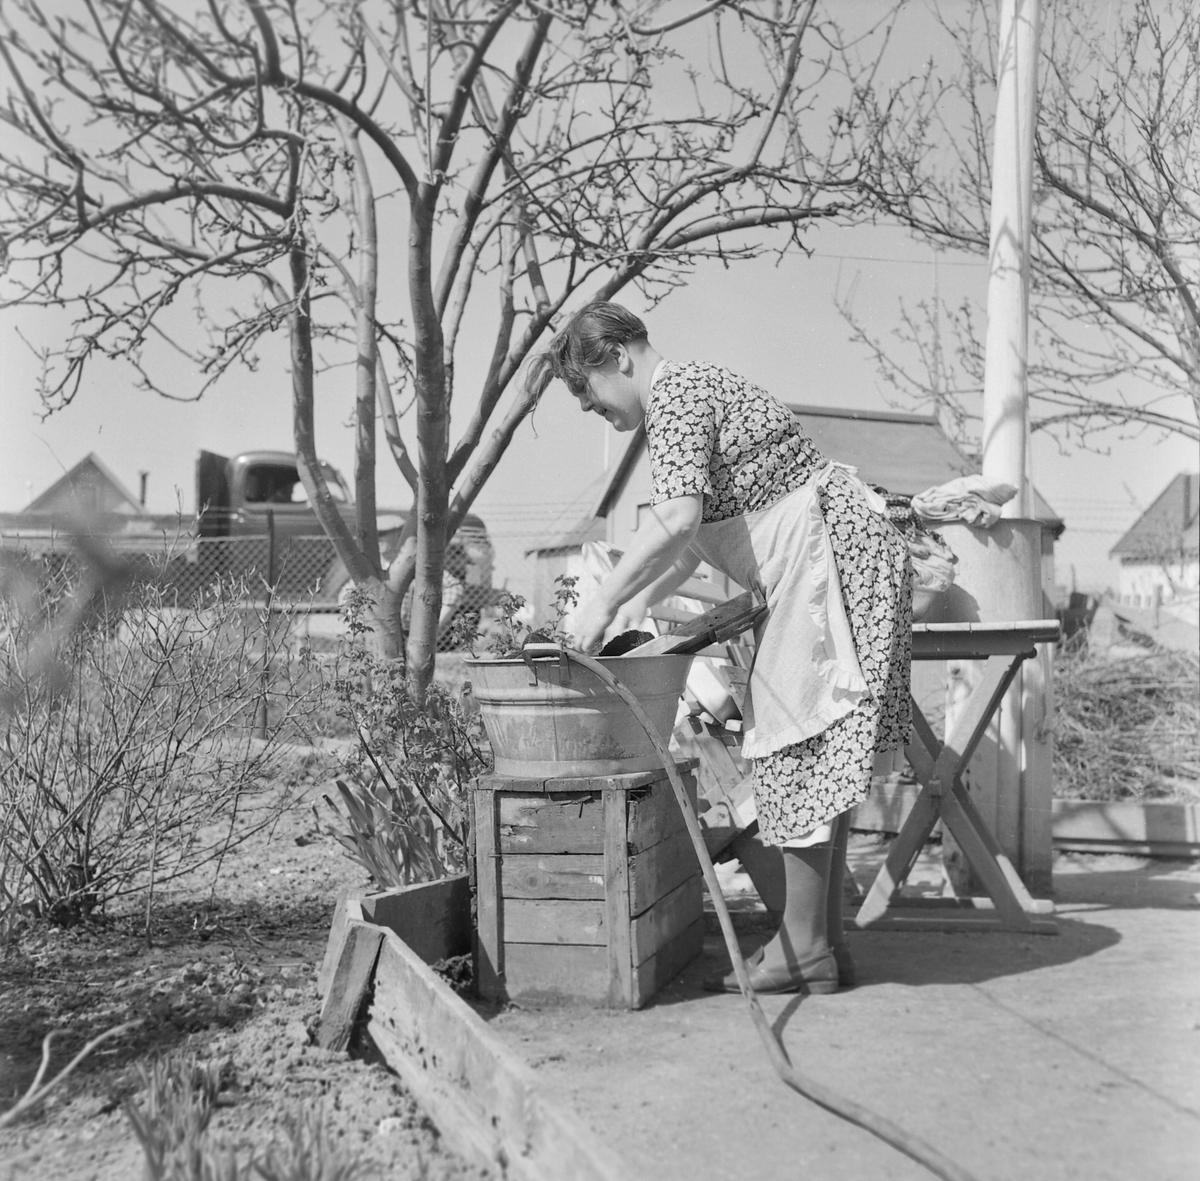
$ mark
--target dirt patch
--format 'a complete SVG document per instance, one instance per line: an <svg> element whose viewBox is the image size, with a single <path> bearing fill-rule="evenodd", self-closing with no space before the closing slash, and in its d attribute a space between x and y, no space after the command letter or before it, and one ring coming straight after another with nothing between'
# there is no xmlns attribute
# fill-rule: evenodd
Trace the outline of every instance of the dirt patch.
<svg viewBox="0 0 1200 1181"><path fill-rule="evenodd" d="M152 914L148 944L144 914L128 909L76 928L27 930L0 962L0 1109L8 1109L36 1075L45 1035L55 1030L50 1073L67 1063L89 1039L135 1017L136 1027L100 1047L38 1111L0 1135L0 1179L122 1181L142 1174L142 1152L121 1105L141 1090L139 1066L171 1053L221 1064L222 1091L208 1134L245 1155L269 1142L297 1112L319 1106L334 1142L368 1166L368 1175L453 1181L488 1177L445 1148L435 1128L385 1068L318 1049L311 1041L319 1006L315 982L338 892L364 887L366 875L316 823L311 808L329 788L328 765L306 759L302 774L279 790L289 792L289 806L273 827L229 854L213 887L212 872L175 884Z"/></svg>

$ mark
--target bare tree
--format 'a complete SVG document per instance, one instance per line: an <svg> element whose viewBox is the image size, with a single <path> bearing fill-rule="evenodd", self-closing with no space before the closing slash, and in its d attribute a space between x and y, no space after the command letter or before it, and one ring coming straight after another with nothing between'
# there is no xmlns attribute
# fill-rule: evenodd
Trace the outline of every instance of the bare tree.
<svg viewBox="0 0 1200 1181"><path fill-rule="evenodd" d="M704 259L727 263L772 249L800 248L807 223L866 215L877 196L862 182L870 145L880 142L889 101L873 95L870 59L854 66L837 28L810 0L710 3L665 20L659 2L594 4L547 0L195 0L193 6L149 0L87 0L65 20L42 0L12 0L1 13L0 56L9 75L1 214L10 302L70 309L76 327L65 347L45 356L44 401L52 409L70 402L91 359L114 355L136 366L146 387L181 397L162 377L161 340L191 356L204 378L192 398L234 364L254 365L264 333L290 330L295 444L305 489L353 580L376 593L386 650L397 651L400 598L415 576L416 593L407 650L409 677L420 693L431 678L445 547L532 406L513 380L532 349L573 299L611 297L633 283L651 300L664 296ZM311 400L323 365L356 366L358 529L350 530L338 514L317 465ZM413 488L415 543L384 567L374 526L375 403L393 456ZM464 355L484 338L488 366L465 405L454 378ZM415 422L406 445L394 401L410 395ZM202 311L206 336L180 304L188 293ZM385 209L390 233L375 229Z"/></svg>
<svg viewBox="0 0 1200 1181"><path fill-rule="evenodd" d="M1079 0L1048 5L1040 61L1033 238L1029 383L1032 426L1085 442L1095 433L1113 427L1148 428L1200 440L1200 139L1200 21L1190 0L1130 0L1101 7ZM935 247L988 255L992 126L996 80L994 5L978 0L963 23L943 23L958 51L959 73L942 80L933 66L907 104L914 117L889 125L894 134L874 157L877 193L889 216ZM953 420L963 437L977 436L983 379L982 310L970 300L952 306L935 294L932 299L904 306L891 343L884 343L855 314L852 297L840 304L858 339L874 353L885 381L908 398L930 404Z"/></svg>

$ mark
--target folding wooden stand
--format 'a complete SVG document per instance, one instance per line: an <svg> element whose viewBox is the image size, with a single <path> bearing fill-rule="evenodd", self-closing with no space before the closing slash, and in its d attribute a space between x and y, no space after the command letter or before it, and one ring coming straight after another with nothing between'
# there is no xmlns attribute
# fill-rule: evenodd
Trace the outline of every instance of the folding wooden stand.
<svg viewBox="0 0 1200 1181"><path fill-rule="evenodd" d="M1057 934L1057 925L1043 916L1054 911L1052 902L1033 899L968 794L961 776L1024 660L1036 655L1035 644L1058 641L1061 627L1055 619L1003 623L957 623L914 625L913 660L984 660L983 675L965 703L961 716L945 744L939 741L914 700L913 704L914 738L905 751L921 789L917 799L854 921L859 928L998 927L1038 934ZM937 821L943 821L986 888L994 909L982 906L974 899L900 899L899 892Z"/></svg>

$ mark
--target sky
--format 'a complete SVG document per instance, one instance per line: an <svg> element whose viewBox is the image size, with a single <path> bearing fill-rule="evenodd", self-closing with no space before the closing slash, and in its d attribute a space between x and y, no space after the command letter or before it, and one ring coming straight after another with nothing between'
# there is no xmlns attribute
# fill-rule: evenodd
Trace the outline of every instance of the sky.
<svg viewBox="0 0 1200 1181"><path fill-rule="evenodd" d="M937 290L952 302L962 294L984 299L987 270L983 259L933 253L895 229L818 227L806 239L813 255L705 266L647 317L653 344L668 358L708 360L740 372L785 401L823 405L917 411L882 386L870 357L853 341L835 305L835 293L855 289L855 313L881 338L895 323L901 297L911 303ZM67 324L11 309L0 314L0 511L19 510L89 452L95 452L136 496L141 473L147 473L147 508L154 513L194 509L194 462L200 448L226 454L261 448L291 449L290 387L286 343L281 337L257 372L233 371L197 403L176 402L135 389L130 371L116 362L93 367L72 405L44 418L36 394L37 362L25 340L51 343ZM603 482L607 463L616 463L625 441L596 416L583 416L566 392L554 386L519 434L475 505L497 544L497 579L521 588L523 551L578 522ZM1108 453L1063 452L1053 440L1036 435L1033 444L1031 480L1068 525L1056 552L1057 582L1092 592L1116 585L1116 565L1107 552L1178 471L1200 467L1193 443L1159 436L1110 437ZM319 453L349 476L353 465L352 375L322 380L316 409ZM386 454L380 456L377 499L381 505L405 507L411 496Z"/></svg>

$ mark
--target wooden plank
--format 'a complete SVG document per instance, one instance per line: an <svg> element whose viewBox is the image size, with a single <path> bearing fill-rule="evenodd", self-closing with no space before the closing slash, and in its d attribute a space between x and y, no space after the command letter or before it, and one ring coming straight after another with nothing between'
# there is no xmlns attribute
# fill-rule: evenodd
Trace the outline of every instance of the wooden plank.
<svg viewBox="0 0 1200 1181"><path fill-rule="evenodd" d="M368 1035L452 1148L473 1163L514 1181L629 1181L635 1173L571 1111L552 1102L540 1088L536 1076L467 1005L395 936L386 932L380 954L367 1026Z"/></svg>
<svg viewBox="0 0 1200 1181"><path fill-rule="evenodd" d="M504 917L504 935L506 943L531 943L573 945L606 945L608 940L605 900L587 901L533 899L515 899L506 896L503 901Z"/></svg>
<svg viewBox="0 0 1200 1181"><path fill-rule="evenodd" d="M906 899L904 904L890 907L883 916L870 922L869 929L873 931L1007 932L1013 934L1013 928L1005 922L995 910L963 908L948 908L944 910L932 907L911 906ZM1040 935L1057 935L1060 931L1055 921L1030 915L1021 933ZM858 920L847 918L846 925L853 930L864 926Z"/></svg>
<svg viewBox="0 0 1200 1181"><path fill-rule="evenodd" d="M363 920L359 898L354 891L344 890L339 892L335 906L330 932L321 966L318 971L317 982L318 995L323 999L326 995L343 948L351 922Z"/></svg>
<svg viewBox="0 0 1200 1181"><path fill-rule="evenodd" d="M942 819L962 848L975 871L979 876L1006 924L1017 930L1032 930L1032 923L1025 905L1029 897L1015 870L983 822L965 789L956 784L954 789L943 798L941 809Z"/></svg>
<svg viewBox="0 0 1200 1181"><path fill-rule="evenodd" d="M549 1000L576 999L602 1005L609 1004L610 978L607 948L599 946L570 946L511 943L505 945L505 995L511 999Z"/></svg>
<svg viewBox="0 0 1200 1181"><path fill-rule="evenodd" d="M1047 898L1053 895L1053 859L1052 804L1054 773L1053 685L1049 650L1043 645L1035 658L1025 662L1022 671L1021 728L1024 763L1019 776L1020 797L1014 822L1016 841L1016 865L1022 880L1033 894ZM999 830L996 834L1004 845L1003 835Z"/></svg>
<svg viewBox="0 0 1200 1181"><path fill-rule="evenodd" d="M655 905L632 921L630 928L633 963L639 965L703 915L703 878L697 873L660 900Z"/></svg>
<svg viewBox="0 0 1200 1181"><path fill-rule="evenodd" d="M660 766L650 770L618 774L581 777L547 777L523 778L494 775L481 777L477 782L479 786L497 791L542 794L549 793L560 794L566 792L599 792L616 788L631 791L648 785L664 777L665 772ZM681 775L694 770L698 762L695 758L676 759L676 769Z"/></svg>
<svg viewBox="0 0 1200 1181"><path fill-rule="evenodd" d="M674 731L675 741L681 751L698 759L700 764L699 784L703 795L712 802L718 802L733 792L745 777L746 771L725 743L700 718L689 716L681 721Z"/></svg>
<svg viewBox="0 0 1200 1181"><path fill-rule="evenodd" d="M317 1044L324 1049L342 1051L348 1046L354 1027L368 990L384 936L383 929L362 922L350 922L345 931L340 950L320 1012Z"/></svg>
<svg viewBox="0 0 1200 1181"><path fill-rule="evenodd" d="M678 627L666 635L658 637L630 651L627 656L648 656L675 653L680 654L691 653L709 645L732 638L751 628L766 611L765 601L757 592L747 591Z"/></svg>
<svg viewBox="0 0 1200 1181"><path fill-rule="evenodd" d="M698 860L689 833L684 829L661 842L635 855L629 862L629 915L639 915L699 871Z"/></svg>
<svg viewBox="0 0 1200 1181"><path fill-rule="evenodd" d="M542 854L581 853L602 854L604 850L604 819L601 793L570 793L552 796L527 793L497 793L498 850L502 854Z"/></svg>
<svg viewBox="0 0 1200 1181"><path fill-rule="evenodd" d="M470 953L472 944L471 890L466 873L362 897L360 908L364 920L393 931L427 963Z"/></svg>
<svg viewBox="0 0 1200 1181"><path fill-rule="evenodd" d="M637 966L634 975L633 1008L641 1008L658 992L680 974L684 968L702 953L706 934L705 921L702 917Z"/></svg>
<svg viewBox="0 0 1200 1181"><path fill-rule="evenodd" d="M1121 801L1112 802L1056 799L1052 803L1052 836L1055 849L1088 852L1111 852L1170 858L1200 856L1200 807L1185 804ZM899 832L921 790L916 784L876 786L868 798L853 808L851 829L885 833Z"/></svg>
<svg viewBox="0 0 1200 1181"><path fill-rule="evenodd" d="M862 927L874 925L887 911L892 898L900 889L939 816L938 799L927 789L922 789L899 834L889 850L885 863L874 880L856 917L857 926Z"/></svg>
<svg viewBox="0 0 1200 1181"><path fill-rule="evenodd" d="M685 823L669 780L664 778L647 793L631 796L628 805L628 854L632 856L657 844L685 828ZM690 774L682 776L684 786L694 807L697 799L696 778Z"/></svg>
<svg viewBox="0 0 1200 1181"><path fill-rule="evenodd" d="M1062 841L1086 841L1101 844L1121 842L1135 843L1153 847L1160 845L1196 849L1200 846L1200 805L1148 802L1056 800L1053 805L1053 829L1056 844Z"/></svg>
<svg viewBox="0 0 1200 1181"><path fill-rule="evenodd" d="M625 791L611 790L604 793L605 846L604 855L606 925L609 981L608 1001L613 1005L631 1005L633 992L630 923L629 841L631 814L637 815L633 802ZM664 784L655 785L661 790Z"/></svg>
<svg viewBox="0 0 1200 1181"><path fill-rule="evenodd" d="M503 918L501 910L500 863L497 853L498 837L497 801L494 791L476 787L472 792L473 827L475 850L476 908L476 932L474 948L474 973L477 990L482 997L495 998L503 995Z"/></svg>
<svg viewBox="0 0 1200 1181"><path fill-rule="evenodd" d="M604 896L604 854L584 854L534 855L508 854L501 859L500 877L502 894L505 899L553 899L602 900Z"/></svg>

